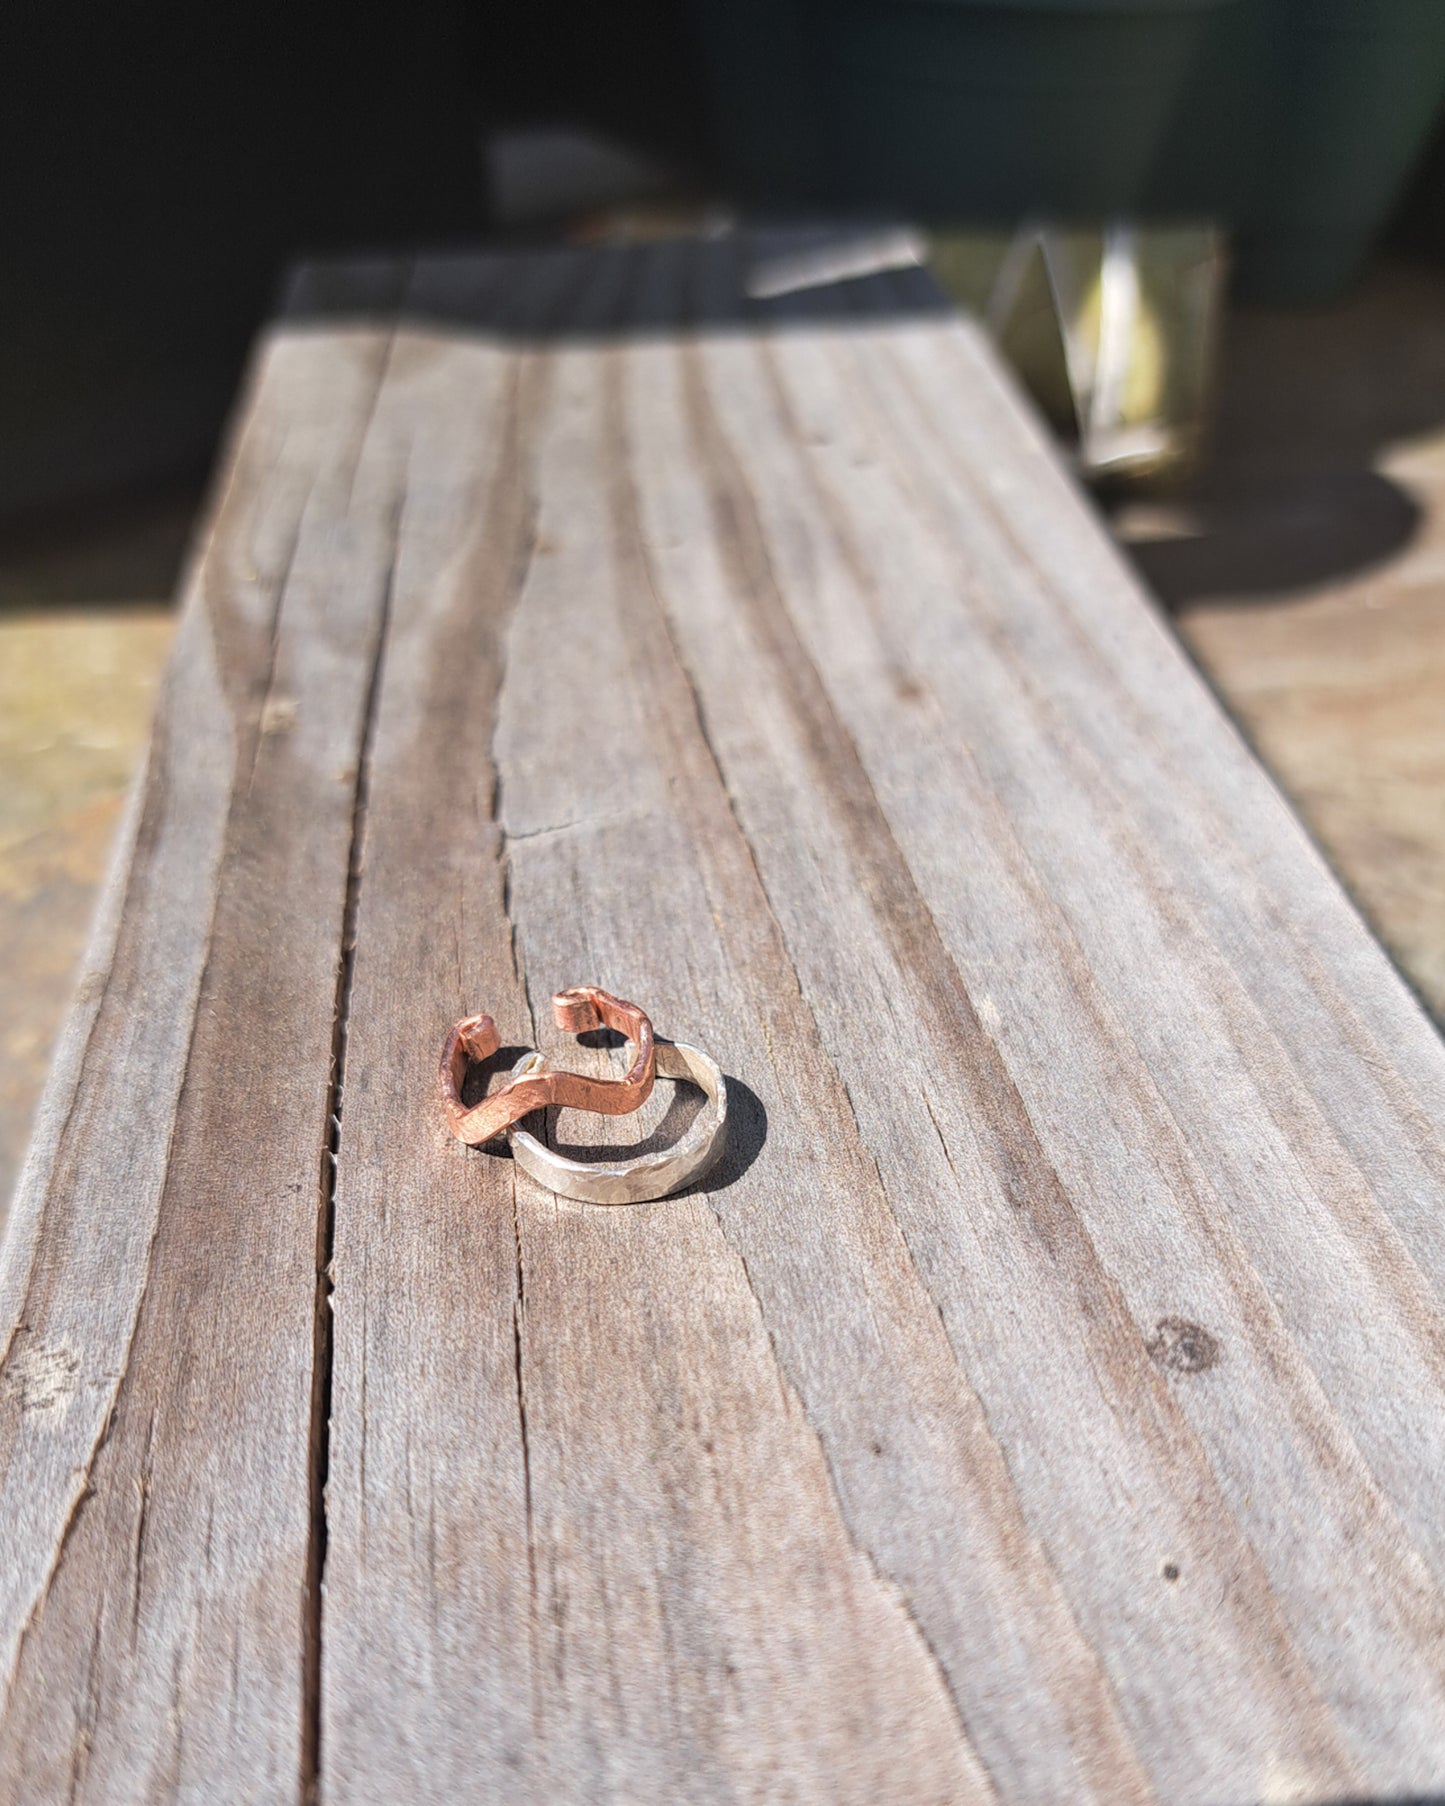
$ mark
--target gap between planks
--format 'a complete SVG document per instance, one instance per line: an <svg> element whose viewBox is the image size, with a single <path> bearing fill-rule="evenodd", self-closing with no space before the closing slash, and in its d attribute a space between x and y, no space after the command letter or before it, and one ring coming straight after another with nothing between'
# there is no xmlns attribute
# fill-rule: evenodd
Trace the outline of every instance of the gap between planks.
<svg viewBox="0 0 1445 1806"><path fill-rule="evenodd" d="M320 1798L321 1753L322 1615L328 1535L327 1485L329 1476L334 1347L331 1297L337 1172L344 1105L347 1044L373 752L391 622L397 560L406 509L407 485L404 467L400 492L393 506L389 554L373 661L365 698L361 744L353 799L351 833L334 1008L332 1067L318 1189L309 1478L310 1527L307 1554L302 1670L303 1700L300 1798L304 1806ZM376 401L384 390L396 342L394 330L383 358Z"/></svg>

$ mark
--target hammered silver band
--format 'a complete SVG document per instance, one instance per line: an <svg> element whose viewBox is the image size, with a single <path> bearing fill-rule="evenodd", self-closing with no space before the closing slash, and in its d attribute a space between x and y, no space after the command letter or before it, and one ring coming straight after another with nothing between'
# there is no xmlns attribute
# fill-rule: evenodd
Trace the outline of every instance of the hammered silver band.
<svg viewBox="0 0 1445 1806"><path fill-rule="evenodd" d="M560 1195L583 1202L602 1204L634 1204L667 1197L707 1171L722 1154L726 1137L727 1099L725 1081L716 1063L698 1048L686 1044L658 1042L655 1049L656 1076L690 1083L702 1089L710 1101L675 1147L611 1163L582 1162L549 1149L518 1123L506 1130L514 1160L534 1181ZM546 1057L534 1052L526 1054L513 1069L513 1079L546 1070Z"/></svg>

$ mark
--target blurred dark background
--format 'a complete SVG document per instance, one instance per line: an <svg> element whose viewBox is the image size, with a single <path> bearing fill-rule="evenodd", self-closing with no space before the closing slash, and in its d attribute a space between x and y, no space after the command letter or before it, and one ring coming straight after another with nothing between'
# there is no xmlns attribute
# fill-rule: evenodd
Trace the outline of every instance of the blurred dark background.
<svg viewBox="0 0 1445 1806"><path fill-rule="evenodd" d="M530 3L468 7L429 0L391 7L333 8L277 1L203 8L173 0L86 6L24 2L6 9L0 69L0 521L194 470L208 459L249 342L269 308L283 267L301 252L477 239L493 224L482 154L485 133L527 120L587 122L700 164L706 156L697 73L680 13L653 0L601 7Z"/></svg>
<svg viewBox="0 0 1445 1806"><path fill-rule="evenodd" d="M0 523L205 466L249 342L291 257L333 249L467 240L515 223L489 188L485 145L518 126L581 127L641 153L682 191L774 208L862 207L998 225L1031 212L1218 216L1237 229L1236 275L1269 298L1330 299L1386 227L1397 249L1430 260L1445 249L1445 145L1429 131L1445 80L1445 7L1440 0L701 0L623 0L605 7L548 0L334 9L270 0L219 9L160 3L75 6L25 1L6 10L0 76Z"/></svg>

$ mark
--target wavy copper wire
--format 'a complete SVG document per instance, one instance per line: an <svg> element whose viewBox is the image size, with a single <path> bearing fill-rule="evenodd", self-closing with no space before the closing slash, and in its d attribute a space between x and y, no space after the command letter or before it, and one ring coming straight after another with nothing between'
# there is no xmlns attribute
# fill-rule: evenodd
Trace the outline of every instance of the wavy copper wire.
<svg viewBox="0 0 1445 1806"><path fill-rule="evenodd" d="M492 1017L483 1013L456 1022L446 1038L438 1075L446 1117L453 1134L467 1145L479 1145L503 1133L509 1125L539 1109L554 1105L609 1115L629 1114L649 1098L655 1079L654 1035L650 1019L639 1007L593 986L578 986L556 993L552 1001L555 1022L563 1030L577 1035L604 1026L624 1035L637 1051L628 1073L622 1079L602 1079L550 1068L516 1077L490 1096L470 1108L462 1102L461 1089L470 1062L484 1060L499 1050L500 1038Z"/></svg>

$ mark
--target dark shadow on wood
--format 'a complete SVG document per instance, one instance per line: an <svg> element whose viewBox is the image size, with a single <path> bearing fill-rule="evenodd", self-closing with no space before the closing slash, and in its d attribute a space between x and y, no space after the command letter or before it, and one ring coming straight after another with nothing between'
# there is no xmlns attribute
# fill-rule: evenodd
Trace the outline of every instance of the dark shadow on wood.
<svg viewBox="0 0 1445 1806"><path fill-rule="evenodd" d="M1225 321L1213 429L1200 467L1184 489L1148 509L1156 524L1133 531L1128 514L1135 497L1123 491L1103 499L1139 572L1168 608L1182 608L1198 602L1250 606L1338 582L1380 566L1414 541L1423 526L1423 512L1413 496L1379 469L1381 449L1438 432L1445 419L1445 277L1433 270L1389 263L1375 268L1357 290L1336 305L1313 310L1237 309Z"/></svg>
<svg viewBox="0 0 1445 1806"><path fill-rule="evenodd" d="M524 344L676 336L689 328L712 332L855 320L859 313L881 318L947 316L954 307L918 262L918 241L896 227L846 222L822 227L762 226L707 240L689 238L638 245L563 247L524 252L477 251L430 254L422 261L393 257L304 264L287 281L280 311L286 329L354 327L373 330L392 327Z"/></svg>
<svg viewBox="0 0 1445 1806"><path fill-rule="evenodd" d="M717 1166L681 1194L714 1193L725 1190L744 1175L761 1153L768 1136L768 1120L766 1108L755 1092L735 1076L725 1075L729 1107L727 1148Z"/></svg>
<svg viewBox="0 0 1445 1806"><path fill-rule="evenodd" d="M1142 577L1167 606L1178 609L1196 600L1229 601L1242 605L1330 583L1346 573L1363 571L1395 555L1414 539L1423 521L1422 511L1412 498L1379 473L1362 469L1278 478L1217 496L1206 510L1200 534L1138 541L1127 548Z"/></svg>
<svg viewBox="0 0 1445 1806"><path fill-rule="evenodd" d="M1374 1794L1367 1796L1353 1796L1343 1799L1322 1802L1320 1806L1445 1806L1445 1794L1434 1792L1427 1794L1395 1795Z"/></svg>

